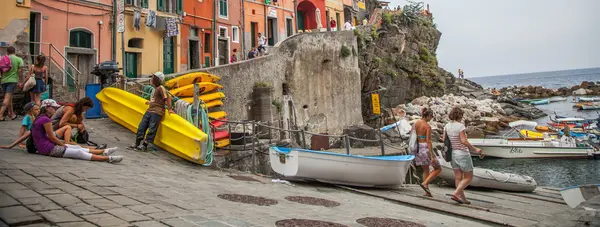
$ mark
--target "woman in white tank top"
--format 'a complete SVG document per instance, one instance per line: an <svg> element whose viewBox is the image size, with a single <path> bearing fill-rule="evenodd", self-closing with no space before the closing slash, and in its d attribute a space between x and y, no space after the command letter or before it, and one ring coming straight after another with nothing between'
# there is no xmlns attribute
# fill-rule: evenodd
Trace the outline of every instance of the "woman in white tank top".
<svg viewBox="0 0 600 227"><path fill-rule="evenodd" d="M452 152L452 157L451 164L455 174L455 183L456 189L452 195L452 200L457 201L455 202L470 204L464 193L464 189L471 183L473 176L473 165L470 153L469 151L474 151L482 155L482 150L473 146L468 142L465 130L465 126L461 123L463 119L464 111L458 107L454 107L449 114L450 122L445 125L443 138L445 139L447 134L451 142Z"/></svg>

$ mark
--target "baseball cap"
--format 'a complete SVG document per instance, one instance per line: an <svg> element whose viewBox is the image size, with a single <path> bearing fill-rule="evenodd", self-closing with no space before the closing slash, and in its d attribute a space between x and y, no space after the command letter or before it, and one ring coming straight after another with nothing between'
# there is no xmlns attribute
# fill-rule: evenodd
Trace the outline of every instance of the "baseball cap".
<svg viewBox="0 0 600 227"><path fill-rule="evenodd" d="M159 78L161 82L164 82L165 76L162 72L158 71L156 72L151 75L150 76L150 77L155 76Z"/></svg>
<svg viewBox="0 0 600 227"><path fill-rule="evenodd" d="M25 112L29 112L35 105L35 103L34 102L30 102L26 104L25 105L23 108Z"/></svg>
<svg viewBox="0 0 600 227"><path fill-rule="evenodd" d="M41 102L41 106L40 106L41 108L48 107L55 107L57 108L61 106L59 105L58 105L56 101L51 99L46 99Z"/></svg>

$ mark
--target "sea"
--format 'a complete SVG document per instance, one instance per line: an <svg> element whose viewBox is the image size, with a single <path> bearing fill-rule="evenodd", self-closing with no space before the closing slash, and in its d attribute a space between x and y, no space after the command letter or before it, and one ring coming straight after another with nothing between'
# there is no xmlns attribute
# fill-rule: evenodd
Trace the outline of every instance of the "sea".
<svg viewBox="0 0 600 227"><path fill-rule="evenodd" d="M598 160L588 159L496 159L492 158L474 159L474 165L477 167L487 168L495 170L530 176L534 178L539 186L545 186L559 188L587 184L600 184L600 156ZM481 85L486 88L500 88L510 86L526 86L530 85L551 88L570 87L581 84L584 81L600 81L600 68L593 68L589 69L583 69L510 75L483 77L471 78L467 78ZM573 117L592 118L598 118L600 113L596 111L581 111L573 108L574 97L569 97L566 101L536 106L551 116L555 114ZM549 116L535 120L539 124L544 125L550 121Z"/></svg>

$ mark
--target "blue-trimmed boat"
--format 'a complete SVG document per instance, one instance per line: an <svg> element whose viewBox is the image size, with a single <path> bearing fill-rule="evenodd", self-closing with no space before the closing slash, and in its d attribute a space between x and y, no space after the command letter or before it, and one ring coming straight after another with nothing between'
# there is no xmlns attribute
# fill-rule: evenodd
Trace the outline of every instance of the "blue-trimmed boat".
<svg viewBox="0 0 600 227"><path fill-rule="evenodd" d="M387 156L362 156L294 148L274 147L270 147L269 152L271 168L279 174L292 178L313 180L328 183L364 187L383 187L385 188L401 186L404 182L411 163L415 155Z"/></svg>

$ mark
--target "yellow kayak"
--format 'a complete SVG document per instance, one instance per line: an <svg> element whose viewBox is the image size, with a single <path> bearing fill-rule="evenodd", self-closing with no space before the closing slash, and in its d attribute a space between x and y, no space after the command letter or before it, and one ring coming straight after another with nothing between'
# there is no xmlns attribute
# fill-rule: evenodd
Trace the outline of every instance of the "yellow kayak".
<svg viewBox="0 0 600 227"><path fill-rule="evenodd" d="M226 138L219 140L215 141L215 147L222 148L228 146L230 144L230 140L227 138Z"/></svg>
<svg viewBox="0 0 600 227"><path fill-rule="evenodd" d="M170 93L176 96L193 96L194 86L194 84L190 84L174 89L170 90ZM200 93L201 94L207 93L218 89L221 89L222 87L221 85L209 82L202 82L200 83L196 83L199 85Z"/></svg>
<svg viewBox="0 0 600 227"><path fill-rule="evenodd" d="M168 80L165 84L166 87L175 88L181 87L187 85L195 83L206 82L217 83L220 79L220 77L208 73L202 72L194 72L196 73L191 73Z"/></svg>
<svg viewBox="0 0 600 227"><path fill-rule="evenodd" d="M207 135L184 119L178 115L165 113L165 116L161 122L154 143L159 147L175 155L195 163L201 164L205 164L205 152L201 150L203 142L207 142ZM96 96L101 103L104 111L110 119L123 126L135 133L144 113L145 113L148 107L145 103L147 100L135 95L117 88L103 88Z"/></svg>
<svg viewBox="0 0 600 227"><path fill-rule="evenodd" d="M211 93L198 96L200 97L198 98L202 100L205 102L209 102L218 99L224 98L225 96L223 92L213 92L215 93ZM181 99L189 103L193 103L193 97L178 97Z"/></svg>
<svg viewBox="0 0 600 227"><path fill-rule="evenodd" d="M544 138L544 134L543 133L535 132L530 130L522 129L524 130L520 130L520 134L527 138Z"/></svg>
<svg viewBox="0 0 600 227"><path fill-rule="evenodd" d="M227 115L225 111L218 111L216 112L209 112L208 114L209 118L218 119L220 119L226 117Z"/></svg>

